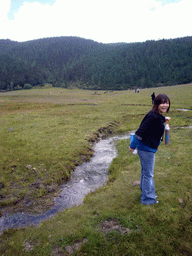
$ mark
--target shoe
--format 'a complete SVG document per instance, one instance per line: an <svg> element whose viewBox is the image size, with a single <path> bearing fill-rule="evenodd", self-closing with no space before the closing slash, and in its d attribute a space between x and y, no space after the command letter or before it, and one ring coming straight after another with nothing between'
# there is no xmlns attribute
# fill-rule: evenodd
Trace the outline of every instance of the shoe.
<svg viewBox="0 0 192 256"><path fill-rule="evenodd" d="M156 198L158 198L157 194L155 197Z"/></svg>
<svg viewBox="0 0 192 256"><path fill-rule="evenodd" d="M158 202L160 201L156 201L156 204L160 203Z"/></svg>

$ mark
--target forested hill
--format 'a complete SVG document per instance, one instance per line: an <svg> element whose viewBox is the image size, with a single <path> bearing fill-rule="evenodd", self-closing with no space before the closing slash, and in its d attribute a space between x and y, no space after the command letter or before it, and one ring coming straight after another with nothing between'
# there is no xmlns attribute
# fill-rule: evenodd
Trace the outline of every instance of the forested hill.
<svg viewBox="0 0 192 256"><path fill-rule="evenodd" d="M141 43L131 43L103 44L94 41L76 37L55 37L35 40L24 42L16 42L8 40L0 40L0 90L9 90L26 88L30 88L36 86L42 86L47 83L57 86L68 88L75 86L86 89L120 90L138 87L140 88L180 84L192 82L192 37L154 41L148 41Z"/></svg>

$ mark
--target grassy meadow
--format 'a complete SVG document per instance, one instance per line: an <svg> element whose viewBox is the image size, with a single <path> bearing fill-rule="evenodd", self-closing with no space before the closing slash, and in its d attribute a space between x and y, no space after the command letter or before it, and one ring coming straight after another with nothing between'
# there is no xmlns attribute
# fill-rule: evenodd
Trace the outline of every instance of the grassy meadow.
<svg viewBox="0 0 192 256"><path fill-rule="evenodd" d="M192 129L187 127L192 125L192 84L150 89L143 89L137 94L134 90L122 91L103 91L71 90L56 88L26 90L0 93L0 152L1 156L0 167L0 216L12 212L23 211L37 213L45 211L52 203L52 196L59 191L59 185L70 179L70 174L76 166L89 159L94 154L91 143L97 140L101 136L109 136L113 134L122 134L137 129L143 117L152 107L151 94L165 93L170 97L171 103L169 115L171 119L170 124L171 130L170 145L161 144L156 155L155 173L154 178L159 204L146 206L140 204L140 193L139 186L133 186L133 182L140 180L140 165L138 155L133 155L128 151L129 141L123 140L118 143L118 157L112 161L109 171L109 179L107 185L85 197L83 205L71 208L59 213L53 218L42 223L37 227L30 227L5 231L0 237L0 255L111 255L192 255L192 203L191 199L192 169Z"/></svg>

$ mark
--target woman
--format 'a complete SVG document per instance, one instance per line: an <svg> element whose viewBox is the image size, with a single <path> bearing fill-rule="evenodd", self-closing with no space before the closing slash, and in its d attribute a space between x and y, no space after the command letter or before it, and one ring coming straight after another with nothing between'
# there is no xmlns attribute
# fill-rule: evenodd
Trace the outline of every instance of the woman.
<svg viewBox="0 0 192 256"><path fill-rule="evenodd" d="M154 183L153 176L155 161L155 154L162 139L164 131L164 127L165 117L162 116L162 113L168 113L170 106L170 100L166 94L160 94L155 98L152 110L145 116L140 125L138 129L135 133L134 137L130 145L129 150L133 153L134 148L137 148L138 154L140 159L141 167L141 179L140 183L141 195L141 203L148 205L159 203L156 200L157 197L155 193L155 187Z"/></svg>

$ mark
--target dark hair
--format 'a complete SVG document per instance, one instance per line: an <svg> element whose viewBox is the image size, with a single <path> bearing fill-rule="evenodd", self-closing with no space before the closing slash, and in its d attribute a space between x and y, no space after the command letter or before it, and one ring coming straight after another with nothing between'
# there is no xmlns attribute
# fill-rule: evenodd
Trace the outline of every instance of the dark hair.
<svg viewBox="0 0 192 256"><path fill-rule="evenodd" d="M167 113L168 113L170 106L170 101L169 97L165 94L160 94L158 95L157 95L154 101L153 107L152 110L157 113L158 112L158 108L160 104L168 103L169 104L169 108L167 109Z"/></svg>

